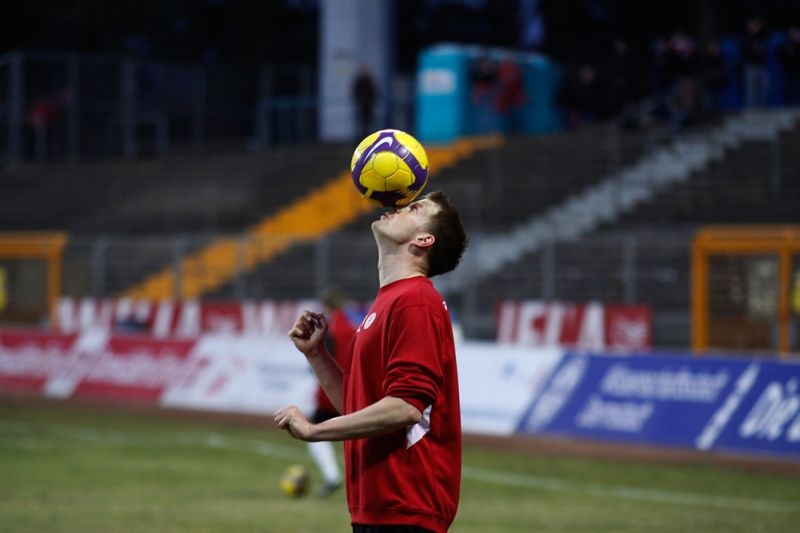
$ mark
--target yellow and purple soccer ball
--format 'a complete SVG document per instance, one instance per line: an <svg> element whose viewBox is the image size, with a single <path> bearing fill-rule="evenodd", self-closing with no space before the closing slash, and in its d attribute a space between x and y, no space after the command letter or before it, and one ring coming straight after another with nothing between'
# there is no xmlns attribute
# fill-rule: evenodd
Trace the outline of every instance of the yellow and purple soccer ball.
<svg viewBox="0 0 800 533"><path fill-rule="evenodd" d="M291 464L284 472L280 479L280 489L287 495L293 497L301 497L307 494L310 486L310 477L306 468L300 464Z"/></svg>
<svg viewBox="0 0 800 533"><path fill-rule="evenodd" d="M384 129L370 134L359 143L354 152L351 161L351 175L355 186L359 193L371 202L387 207L401 207L407 205L420 194L427 183L429 175L429 167L428 158L424 148L420 142L408 133L394 129Z"/></svg>

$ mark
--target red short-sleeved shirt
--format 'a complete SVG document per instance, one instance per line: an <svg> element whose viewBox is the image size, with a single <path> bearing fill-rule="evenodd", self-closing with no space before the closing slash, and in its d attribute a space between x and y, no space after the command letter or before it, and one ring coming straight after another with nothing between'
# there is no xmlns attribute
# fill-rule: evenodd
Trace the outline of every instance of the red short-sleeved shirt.
<svg viewBox="0 0 800 533"><path fill-rule="evenodd" d="M350 413L364 408L387 396L399 397L417 407L423 414L422 420L414 426L378 437L345 441L348 501L353 524L396 524L413 525L436 531L446 531L455 517L459 499L461 472L461 427L457 370L452 325L445 301L428 278L420 276L397 281L381 288L374 303L356 332L344 377L344 412Z"/></svg>

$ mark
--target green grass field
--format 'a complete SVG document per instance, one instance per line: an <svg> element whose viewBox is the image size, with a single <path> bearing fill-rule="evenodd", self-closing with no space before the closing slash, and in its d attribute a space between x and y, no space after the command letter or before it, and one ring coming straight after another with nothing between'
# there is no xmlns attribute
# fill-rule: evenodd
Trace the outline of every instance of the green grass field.
<svg viewBox="0 0 800 533"><path fill-rule="evenodd" d="M51 406L32 407L0 403L0 532L129 532L133 531L218 532L350 532L343 490L324 500L313 496L294 500L282 494L277 483L281 473L291 463L304 463L318 479L303 445L264 425L264 429L215 421L202 422L117 411L84 410ZM800 479L749 473L703 466L682 466L566 458L467 447L464 454L463 489L459 513L451 531L464 533L553 531L642 532L800 532Z"/></svg>

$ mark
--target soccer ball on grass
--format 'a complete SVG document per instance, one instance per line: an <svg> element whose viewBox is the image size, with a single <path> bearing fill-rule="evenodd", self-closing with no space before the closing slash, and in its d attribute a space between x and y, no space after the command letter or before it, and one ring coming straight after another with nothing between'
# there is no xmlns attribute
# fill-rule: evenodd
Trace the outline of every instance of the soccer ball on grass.
<svg viewBox="0 0 800 533"><path fill-rule="evenodd" d="M293 464L288 467L280 478L280 489L287 495L293 497L301 497L307 494L310 484L310 477L308 471L303 465L297 464Z"/></svg>
<svg viewBox="0 0 800 533"><path fill-rule="evenodd" d="M428 158L424 148L420 142L408 133L394 129L384 129L370 134L359 143L354 152L351 161L351 175L355 186L362 196L374 203L387 207L401 207L407 205L419 195L427 183L429 172Z"/></svg>

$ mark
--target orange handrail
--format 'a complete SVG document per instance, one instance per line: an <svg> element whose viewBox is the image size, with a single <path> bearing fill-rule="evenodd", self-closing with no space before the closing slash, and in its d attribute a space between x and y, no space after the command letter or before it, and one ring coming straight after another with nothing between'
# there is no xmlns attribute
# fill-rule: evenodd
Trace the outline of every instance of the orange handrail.
<svg viewBox="0 0 800 533"><path fill-rule="evenodd" d="M349 171L344 171L328 183L273 215L265 218L250 228L239 237L219 239L200 250L184 257L177 267L166 267L125 291L124 296L137 299L195 298L221 286L242 272L251 271L256 265L267 261L296 243L312 241L340 228L377 207L359 196L352 184ZM497 146L505 142L501 135L460 139L450 146L426 146L430 168L436 171L449 167L478 150Z"/></svg>

